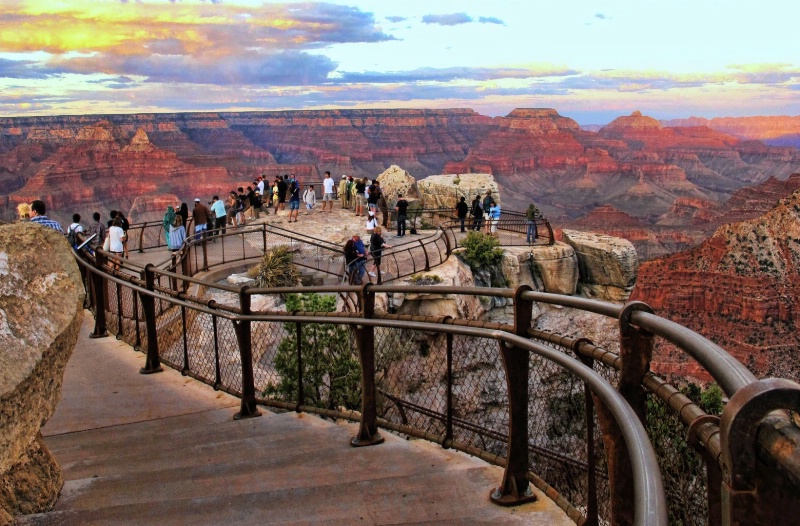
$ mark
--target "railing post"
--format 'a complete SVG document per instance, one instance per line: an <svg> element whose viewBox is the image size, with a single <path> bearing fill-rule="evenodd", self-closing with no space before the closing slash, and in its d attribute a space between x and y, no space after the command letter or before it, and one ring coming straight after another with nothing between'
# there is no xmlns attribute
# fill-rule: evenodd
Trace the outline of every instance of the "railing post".
<svg viewBox="0 0 800 526"><path fill-rule="evenodd" d="M800 504L800 455L798 451L799 433L796 425L789 423L784 415L770 413L779 409L789 409L800 413L800 385L792 381L778 378L770 378L752 383L738 390L730 399L723 411L720 422L722 474L722 525L729 526L794 524L797 520L791 518ZM765 443L768 455L760 455Z"/></svg>
<svg viewBox="0 0 800 526"><path fill-rule="evenodd" d="M357 447L380 444L385 440L378 431L377 424L377 406L375 375L374 327L366 325L354 328L360 358L362 377L362 401L361 420L359 432L350 442L352 446ZM363 319L370 319L374 317L375 294L369 290L370 283L366 283L362 288L360 298Z"/></svg>
<svg viewBox="0 0 800 526"><path fill-rule="evenodd" d="M95 250L95 268L98 272L91 272L92 278L92 285L94 297L95 311L95 326L93 331L90 335L90 338L100 338L108 336L105 314L106 300L106 281L104 275L104 268L107 262L105 254L100 250Z"/></svg>
<svg viewBox="0 0 800 526"><path fill-rule="evenodd" d="M636 311L653 312L649 306L641 302L630 302L624 306L619 318L620 336L620 353L621 365L617 390L625 399L643 424L645 423L646 403L646 393L642 384L645 374L649 371L654 339L653 334L633 326L630 322L632 313ZM604 405L598 405L597 411L602 431L608 462L609 483L611 498L612 525L628 526L633 524L635 504L630 496L634 494L632 468L628 451L620 427Z"/></svg>
<svg viewBox="0 0 800 526"><path fill-rule="evenodd" d="M584 383L584 402L587 450L587 489L586 520L582 526L598 526L599 522L597 491L597 479L596 472L597 458L595 446L594 395L588 384ZM576 357L585 365L592 369L594 365L594 360L580 353L580 347L585 344L592 344L591 340L580 338L573 343L572 350Z"/></svg>
<svg viewBox="0 0 800 526"><path fill-rule="evenodd" d="M142 294L140 299L145 317L147 333L147 349L146 362L144 367L140 369L140 374L150 374L160 372L163 370L160 364L155 306L155 299L152 295ZM144 269L145 281L145 286L148 291L153 292L155 285L154 264L147 264Z"/></svg>
<svg viewBox="0 0 800 526"><path fill-rule="evenodd" d="M254 417L261 416L261 412L257 408L255 397L254 375L252 359L251 328L251 322L248 320L233 321L236 335L239 346L240 352L242 372L242 400L239 412L234 415L235 420ZM239 298L242 315L246 316L250 315L251 297L248 292L249 286L244 286L240 288Z"/></svg>
<svg viewBox="0 0 800 526"><path fill-rule="evenodd" d="M202 242L203 266L203 270L206 271L208 270L208 258L207 243L207 239L205 235L202 235ZM223 263L224 261L224 248L223 250ZM224 239L223 242L224 245Z"/></svg>
<svg viewBox="0 0 800 526"><path fill-rule="evenodd" d="M139 247L138 251L139 253L143 253L144 252L143 241L143 236L147 225L146 221L142 226L139 233ZM163 238L163 235L159 237ZM161 232L158 233L161 234Z"/></svg>
<svg viewBox="0 0 800 526"><path fill-rule="evenodd" d="M528 457L528 413L529 355L527 351L500 343L500 349L506 376L509 406L509 429L508 456L502 484L490 492L490 498L494 503L505 506L513 506L536 500L527 476L529 462ZM532 290L528 285L520 285L514 292L514 333L519 336L527 337L531 325L533 302L522 298L523 293Z"/></svg>
<svg viewBox="0 0 800 526"><path fill-rule="evenodd" d="M302 357L302 324L298 321L296 324L296 347L298 367L298 402L295 411L299 413L301 411L300 407L304 405L305 401L303 378L304 371Z"/></svg>
<svg viewBox="0 0 800 526"><path fill-rule="evenodd" d="M181 262L181 273L185 276L190 276L190 261L187 252L182 252L178 254L182 257ZM189 286L189 282L185 280L182 280L182 291L185 292L187 291Z"/></svg>
<svg viewBox="0 0 800 526"><path fill-rule="evenodd" d="M695 419L691 424L687 432L687 442L703 458L706 469L706 500L708 512L707 526L722 526L721 499L722 473L717 456L711 453L708 448L708 435L701 436L700 430L708 425L716 429L714 435L719 433L720 418L715 415L704 415Z"/></svg>

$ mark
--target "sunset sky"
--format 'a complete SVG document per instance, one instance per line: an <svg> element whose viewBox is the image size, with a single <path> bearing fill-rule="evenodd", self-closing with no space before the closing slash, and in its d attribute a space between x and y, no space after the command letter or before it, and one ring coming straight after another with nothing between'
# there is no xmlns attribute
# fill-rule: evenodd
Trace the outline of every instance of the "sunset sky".
<svg viewBox="0 0 800 526"><path fill-rule="evenodd" d="M159 112L342 108L467 107L488 115L504 115L516 107L549 107L584 124L601 124L635 110L659 118L800 114L800 4L794 0L564 0L559 2L534 0L365 0L314 2L266 2L258 0L175 1L135 0L26 1L0 0L0 116Z"/></svg>

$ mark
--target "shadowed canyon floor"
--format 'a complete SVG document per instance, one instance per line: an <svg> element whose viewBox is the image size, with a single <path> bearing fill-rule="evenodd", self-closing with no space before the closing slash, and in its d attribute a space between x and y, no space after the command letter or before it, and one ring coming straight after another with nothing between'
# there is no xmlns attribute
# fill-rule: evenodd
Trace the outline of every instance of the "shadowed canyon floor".
<svg viewBox="0 0 800 526"><path fill-rule="evenodd" d="M513 509L494 506L487 497L491 488L502 480L502 469L424 441L407 441L385 431L386 443L375 447L351 448L348 439L356 433L356 424L337 424L304 414L264 412L262 417L236 422L231 418L238 408L238 400L168 369L158 375L138 375L146 357L113 338L88 340L93 321L87 312L79 340L66 371L64 392L56 413L43 430L47 444L64 470L66 483L54 512L19 518L22 525L181 524L520 524L565 525L573 524L553 503L539 493L540 501Z"/></svg>

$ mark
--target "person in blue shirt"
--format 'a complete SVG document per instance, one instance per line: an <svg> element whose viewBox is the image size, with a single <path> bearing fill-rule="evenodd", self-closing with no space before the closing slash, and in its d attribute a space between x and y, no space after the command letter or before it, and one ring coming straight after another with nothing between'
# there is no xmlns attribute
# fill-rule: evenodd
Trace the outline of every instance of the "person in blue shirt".
<svg viewBox="0 0 800 526"><path fill-rule="evenodd" d="M351 284L361 284L361 283L366 272L365 265L367 258L366 253L366 249L361 239L359 234L355 234L345 243L344 250L347 273L351 276ZM357 276L355 275L357 271Z"/></svg>
<svg viewBox="0 0 800 526"><path fill-rule="evenodd" d="M495 202L493 202L489 210L491 230L491 234L494 235L497 233L498 224L500 219L501 211L500 206Z"/></svg>
<svg viewBox="0 0 800 526"><path fill-rule="evenodd" d="M226 222L227 214L225 208L225 203L216 195L214 195L210 209L214 214L215 218L214 225L214 229L217 231L215 235L225 234L226 230Z"/></svg>
<svg viewBox="0 0 800 526"><path fill-rule="evenodd" d="M64 230L59 222L54 220L49 219L46 215L46 207L44 202L40 200L33 200L30 206L30 221L37 223L45 227L50 228L64 234Z"/></svg>

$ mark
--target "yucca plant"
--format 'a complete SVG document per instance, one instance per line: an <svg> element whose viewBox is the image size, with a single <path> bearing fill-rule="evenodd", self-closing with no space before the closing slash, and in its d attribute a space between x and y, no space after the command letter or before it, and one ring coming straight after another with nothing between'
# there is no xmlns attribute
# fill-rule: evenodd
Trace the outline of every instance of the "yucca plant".
<svg viewBox="0 0 800 526"><path fill-rule="evenodd" d="M262 288L287 287L297 286L300 281L300 275L293 263L293 256L288 246L282 245L269 250L265 252L259 264L248 271L248 275L255 280L257 287Z"/></svg>

